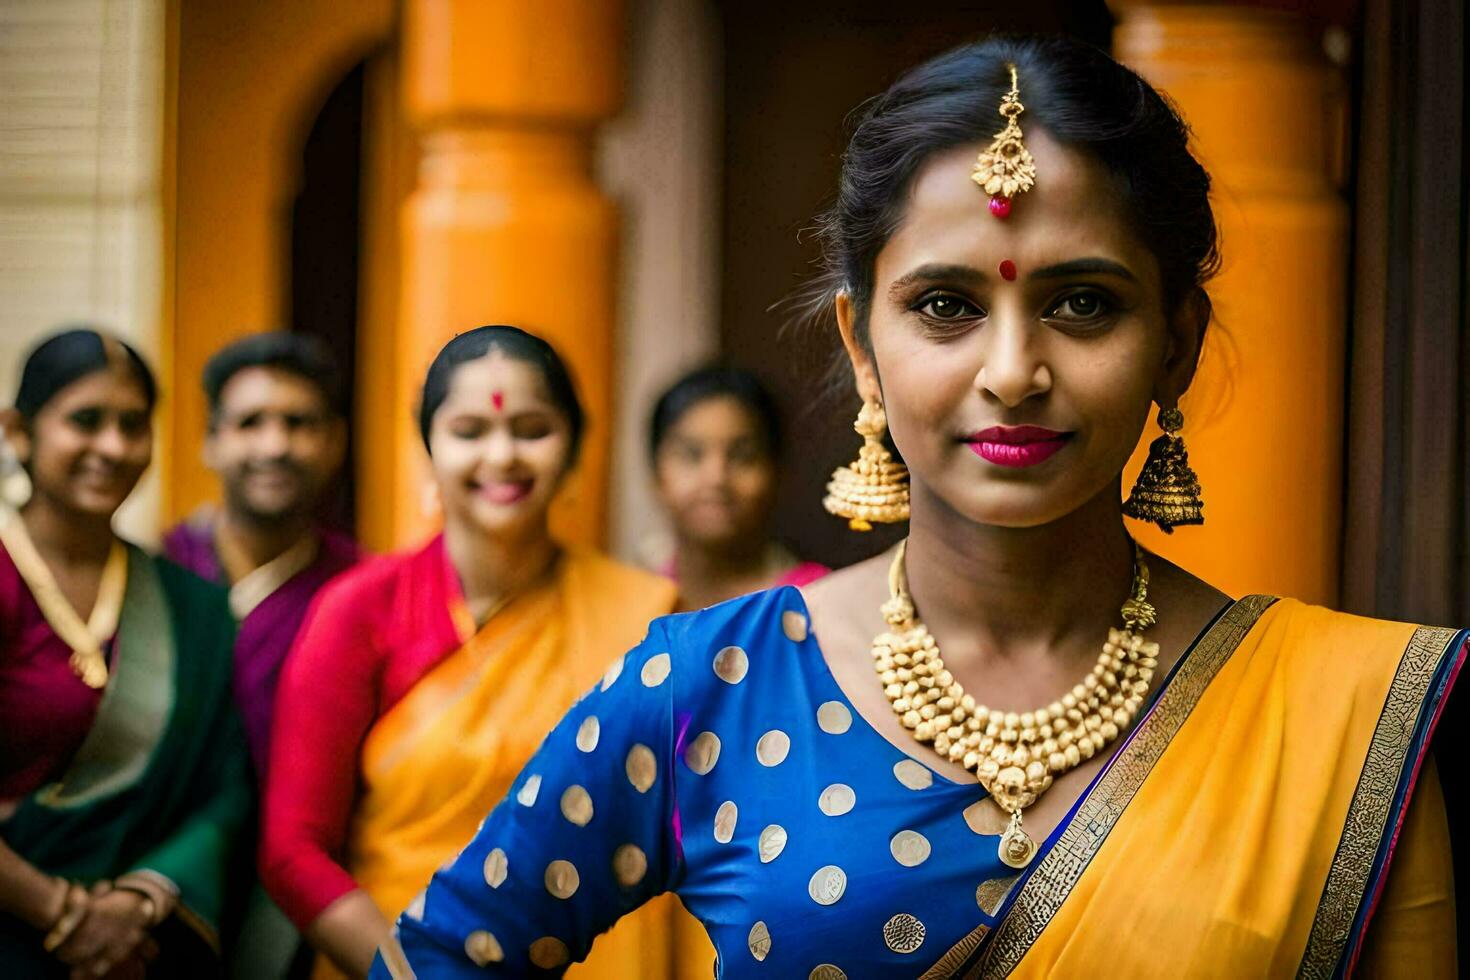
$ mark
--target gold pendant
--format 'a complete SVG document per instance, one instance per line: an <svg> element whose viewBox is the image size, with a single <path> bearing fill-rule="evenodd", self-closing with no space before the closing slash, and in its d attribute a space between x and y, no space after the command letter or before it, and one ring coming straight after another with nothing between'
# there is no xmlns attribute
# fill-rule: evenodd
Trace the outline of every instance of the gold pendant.
<svg viewBox="0 0 1470 980"><path fill-rule="evenodd" d="M1009 825L1001 837L998 848L998 856L1003 863L1012 868L1023 869L1030 864L1038 850L1037 843L1022 829L1022 813L1018 810L1012 813Z"/></svg>

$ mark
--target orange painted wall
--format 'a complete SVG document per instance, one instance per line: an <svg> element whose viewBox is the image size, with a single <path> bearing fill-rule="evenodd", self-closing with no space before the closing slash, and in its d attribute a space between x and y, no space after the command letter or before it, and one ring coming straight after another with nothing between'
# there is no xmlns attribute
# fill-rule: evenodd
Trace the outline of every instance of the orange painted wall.
<svg viewBox="0 0 1470 980"><path fill-rule="evenodd" d="M1132 525L1143 542L1232 594L1269 591L1327 604L1337 597L1342 501L1348 214L1333 171L1341 145L1344 84L1303 22L1294 16L1221 4L1188 6L1123 4L1113 53L1177 101L1193 130L1198 154L1211 173L1225 265L1210 290L1222 330L1208 343L1200 377L1181 405L1187 417L1183 435L1204 490L1206 525L1165 536L1151 526ZM1127 475L1132 479L1156 430L1151 425Z"/></svg>
<svg viewBox="0 0 1470 980"><path fill-rule="evenodd" d="M289 236L288 218L303 138L323 98L344 73L394 32L396 0L251 0L245 3L210 0L177 0L169 13L177 41L169 68L170 92L178 94L173 107L171 205L171 323L165 323L165 377L174 405L161 428L165 521L177 520L216 494L215 483L199 459L207 414L199 379L205 361L219 346L251 332L282 326L286 302Z"/></svg>

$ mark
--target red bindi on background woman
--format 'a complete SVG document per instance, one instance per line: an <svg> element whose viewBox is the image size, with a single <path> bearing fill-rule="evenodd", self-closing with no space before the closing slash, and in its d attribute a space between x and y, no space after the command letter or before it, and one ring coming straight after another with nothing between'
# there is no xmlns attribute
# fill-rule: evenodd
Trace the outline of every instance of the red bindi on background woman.
<svg viewBox="0 0 1470 980"><path fill-rule="evenodd" d="M1012 260L1006 259L999 264L999 273L1005 281L1014 281L1017 276L1017 269L1015 264Z"/></svg>
<svg viewBox="0 0 1470 980"><path fill-rule="evenodd" d="M504 409L504 397L503 393L499 391L494 391L491 396L491 400L494 410L498 412Z"/></svg>

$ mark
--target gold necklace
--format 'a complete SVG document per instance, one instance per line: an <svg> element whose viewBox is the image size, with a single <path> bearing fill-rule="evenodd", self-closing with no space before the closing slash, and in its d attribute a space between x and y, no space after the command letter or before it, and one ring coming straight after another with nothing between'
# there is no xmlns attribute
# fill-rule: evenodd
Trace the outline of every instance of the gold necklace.
<svg viewBox="0 0 1470 980"><path fill-rule="evenodd" d="M1121 607L1124 629L1112 628L1092 671L1060 699L1040 709L1020 713L996 711L975 702L945 667L936 642L918 616L907 584L905 542L900 543L889 573L890 597L881 610L890 628L872 641L874 664L894 711L917 740L973 772L998 805L1012 817L998 847L999 858L1010 867L1025 868L1035 856L1038 844L1022 828L1022 814L1062 775L1094 756L1125 731L1139 712L1157 664L1158 644L1144 640L1141 633L1156 622L1156 612L1147 600L1149 573L1141 548L1134 542L1134 566L1130 596Z"/></svg>
<svg viewBox="0 0 1470 980"><path fill-rule="evenodd" d="M103 647L117 630L127 585L127 550L120 540L113 538L92 611L87 621L83 621L57 583L51 570L37 550L18 512L5 508L0 513L0 543L7 551L50 627L73 650L68 664L79 679L92 689L101 689L107 684L109 673Z"/></svg>

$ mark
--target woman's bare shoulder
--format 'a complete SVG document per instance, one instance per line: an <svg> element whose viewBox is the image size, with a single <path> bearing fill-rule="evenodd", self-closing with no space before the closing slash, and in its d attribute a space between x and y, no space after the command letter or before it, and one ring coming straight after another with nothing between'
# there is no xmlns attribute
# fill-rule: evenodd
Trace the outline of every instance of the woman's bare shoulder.
<svg viewBox="0 0 1470 980"><path fill-rule="evenodd" d="M822 639L824 648L834 652L850 646L866 651L873 635L882 631L884 625L880 610L882 605L888 598L887 575L892 556L891 548L873 557L843 568L800 588L810 618L813 631Z"/></svg>
<svg viewBox="0 0 1470 980"><path fill-rule="evenodd" d="M1169 611L1182 620L1189 621L1207 620L1235 598L1192 572L1156 554L1149 554L1148 561L1150 576L1150 595L1156 608Z"/></svg>

